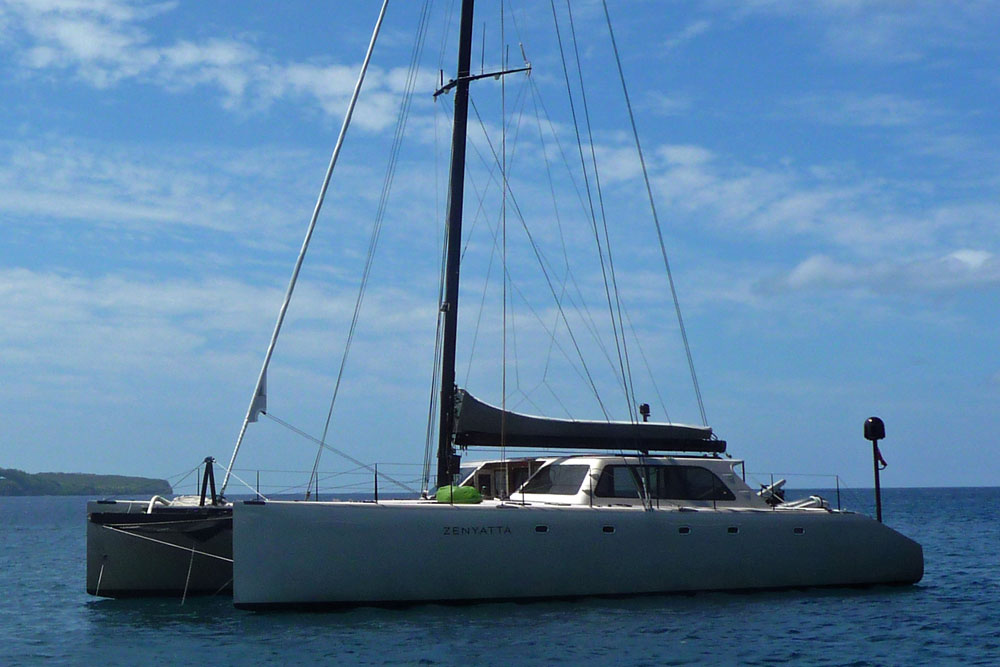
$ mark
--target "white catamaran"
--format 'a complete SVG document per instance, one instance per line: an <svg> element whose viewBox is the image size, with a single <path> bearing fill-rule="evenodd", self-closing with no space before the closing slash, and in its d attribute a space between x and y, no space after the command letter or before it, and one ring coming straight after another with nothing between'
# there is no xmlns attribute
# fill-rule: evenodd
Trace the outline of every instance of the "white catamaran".
<svg viewBox="0 0 1000 667"><path fill-rule="evenodd" d="M488 405L456 386L455 367L469 85L476 79L505 76L515 70L471 74L473 0L462 0L457 75L437 92L455 92L442 319L436 497L368 502L242 501L232 507L233 596L237 607L248 608L510 599L819 586L916 583L923 575L923 552L917 543L868 516L833 509L820 497L784 503L771 488L763 497L748 486L737 470L743 462L722 457L727 445L708 428L667 423L563 420L525 415ZM462 470L457 450L472 447L514 447L567 452L561 455L490 461ZM243 429L262 410L266 360Z"/></svg>

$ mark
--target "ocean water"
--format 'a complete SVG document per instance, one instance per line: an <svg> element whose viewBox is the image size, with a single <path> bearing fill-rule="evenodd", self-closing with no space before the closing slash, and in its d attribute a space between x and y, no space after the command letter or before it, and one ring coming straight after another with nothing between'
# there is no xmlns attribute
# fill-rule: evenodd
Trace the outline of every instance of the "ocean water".
<svg viewBox="0 0 1000 667"><path fill-rule="evenodd" d="M966 489L888 489L883 493L886 522L924 545L926 575L920 584L910 587L877 587L732 594L716 593L530 603L507 603L459 606L423 605L400 609L363 608L325 613L256 613L235 610L228 598L133 600L103 600L84 592L85 532L85 497L0 498L0 664L244 664L333 663L510 665L514 664L671 665L683 664L834 665L1000 664L1000 488ZM868 495L855 495L852 508L870 512Z"/></svg>

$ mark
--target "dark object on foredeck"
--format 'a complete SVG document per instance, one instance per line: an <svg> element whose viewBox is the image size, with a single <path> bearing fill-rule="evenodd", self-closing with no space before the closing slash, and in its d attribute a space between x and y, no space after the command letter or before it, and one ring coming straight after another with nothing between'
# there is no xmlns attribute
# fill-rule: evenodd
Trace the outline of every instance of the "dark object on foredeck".
<svg viewBox="0 0 1000 667"><path fill-rule="evenodd" d="M214 457L209 456L204 459L205 469L202 481L199 506L205 506L206 496L209 485L211 493L211 505L219 505L216 490L213 465L215 461Z"/></svg>

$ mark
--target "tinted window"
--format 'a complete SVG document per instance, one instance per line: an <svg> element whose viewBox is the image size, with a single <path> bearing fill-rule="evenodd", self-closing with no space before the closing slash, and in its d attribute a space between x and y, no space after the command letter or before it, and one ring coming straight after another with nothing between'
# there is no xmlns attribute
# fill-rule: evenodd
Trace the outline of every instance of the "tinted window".
<svg viewBox="0 0 1000 667"><path fill-rule="evenodd" d="M470 475L476 470L476 466L461 466L459 471L455 478L455 484L459 484L467 480Z"/></svg>
<svg viewBox="0 0 1000 667"><path fill-rule="evenodd" d="M671 478L672 485L663 489L660 498L669 499L698 500L735 500L734 495L716 475L707 469L699 467L672 467L676 471L684 473Z"/></svg>
<svg viewBox="0 0 1000 667"><path fill-rule="evenodd" d="M589 465L550 465L539 470L528 482L521 491L525 493L573 495L578 492L589 469Z"/></svg>
<svg viewBox="0 0 1000 667"><path fill-rule="evenodd" d="M605 466L594 492L597 497L622 498L639 498L638 488L635 475L635 466Z"/></svg>
<svg viewBox="0 0 1000 667"><path fill-rule="evenodd" d="M735 496L715 474L705 468L689 466L636 466L614 465L605 467L595 490L595 495L600 497L619 498L638 498L638 488L645 487L652 498L676 500L734 500Z"/></svg>

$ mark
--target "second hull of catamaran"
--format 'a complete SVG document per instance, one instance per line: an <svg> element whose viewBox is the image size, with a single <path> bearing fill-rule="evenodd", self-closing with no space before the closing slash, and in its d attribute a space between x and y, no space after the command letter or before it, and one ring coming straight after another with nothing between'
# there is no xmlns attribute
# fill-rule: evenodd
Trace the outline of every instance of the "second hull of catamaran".
<svg viewBox="0 0 1000 667"><path fill-rule="evenodd" d="M232 506L196 506L162 507L151 501L119 501L92 501L88 503L86 588L88 593L104 597L181 596L229 592L232 581Z"/></svg>
<svg viewBox="0 0 1000 667"><path fill-rule="evenodd" d="M519 599L693 591L789 588L793 587L916 583L924 574L921 545L861 514L820 509L748 509L607 507L523 505L490 501L475 505L452 505L421 501L365 503L258 502L238 503L234 509L234 604L242 608Z"/></svg>

